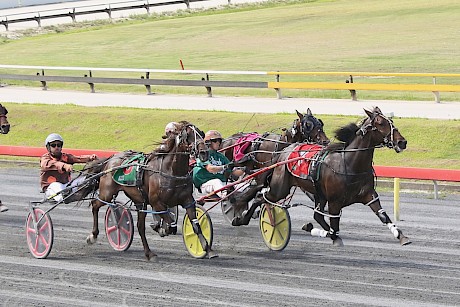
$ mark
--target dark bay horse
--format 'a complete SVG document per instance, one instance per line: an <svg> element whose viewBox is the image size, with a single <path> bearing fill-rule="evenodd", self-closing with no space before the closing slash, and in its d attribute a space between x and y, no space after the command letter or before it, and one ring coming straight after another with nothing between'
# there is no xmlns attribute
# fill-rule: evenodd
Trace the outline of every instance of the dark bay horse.
<svg viewBox="0 0 460 307"><path fill-rule="evenodd" d="M250 142L244 151L244 158L238 161L234 161L236 166L244 166L248 170L254 170L269 166L275 163L283 149L294 143L301 142L312 143L324 145L330 142L323 129L324 125L321 119L317 119L308 107L306 115L296 110L298 118L294 120L293 125L289 128L284 130L282 134L271 133L267 133L252 140ZM240 216L243 211L247 209L248 202L253 199L262 188L268 184L267 179L271 172L265 172L255 177L256 185L250 185L249 188L242 193L238 193L237 197L233 198L235 215ZM231 161L234 160L234 155L235 143L247 134L243 133L237 133L228 138L223 140L221 152Z"/></svg>
<svg viewBox="0 0 460 307"><path fill-rule="evenodd" d="M330 237L335 245L344 245L339 235L339 224L342 208L355 203L362 203L370 207L383 223L387 225L395 238L399 239L401 246L411 243L390 219L385 211L381 206L378 194L375 190L375 181L372 163L375 148L385 146L393 149L398 153L406 148L407 142L394 125L393 121L385 116L377 106L371 111L365 110L367 116L360 125L350 124L341 128L336 131L336 138L344 143L334 143L326 147L320 155L316 168L309 179L303 179L292 175L286 164L278 166L274 170L269 187L269 191L255 201L246 215L233 221L235 225L246 225L255 209L263 203L274 203L285 198L290 193L291 187L296 186L315 195L315 201L316 205L314 217L324 230L314 229L311 224L303 227L314 235ZM293 145L286 148L280 156L279 161L286 161L297 145ZM326 214L330 219L330 225L327 224L324 218ZM326 203L329 211L325 212Z"/></svg>
<svg viewBox="0 0 460 307"><path fill-rule="evenodd" d="M196 216L196 204L193 194L193 184L189 171L189 158L191 153L197 154L202 161L207 161L208 151L203 140L203 132L188 122L180 122L176 128L177 133L170 134L163 142L159 148L146 156L145 164L140 167L142 172L141 183L136 186L119 185L113 178L110 170L119 168L125 159L133 155L130 151L117 154L105 161L103 171L107 173L99 178L99 198L92 201L93 223L93 230L86 240L89 244L94 243L99 233L98 224L98 214L100 207L116 198L119 192L123 191L127 197L131 199L136 206L138 213L137 227L143 244L145 257L149 260L157 255L150 250L146 239L145 230L145 222L147 206L150 205L155 212L165 212L169 208L180 205L185 209L195 232L198 236L203 249L209 258L216 256L203 235ZM173 222L169 213L160 214L164 221L164 226L168 235L175 230L169 227Z"/></svg>

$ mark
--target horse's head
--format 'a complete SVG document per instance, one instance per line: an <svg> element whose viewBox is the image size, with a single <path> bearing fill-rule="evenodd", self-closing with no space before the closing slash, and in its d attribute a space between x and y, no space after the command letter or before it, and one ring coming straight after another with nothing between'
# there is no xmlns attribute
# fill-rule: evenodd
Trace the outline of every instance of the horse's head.
<svg viewBox="0 0 460 307"><path fill-rule="evenodd" d="M393 121L389 118L384 115L378 107L374 107L373 111L364 110L368 117L364 120L357 133L364 135L370 130L376 135L376 140L377 144L382 144L388 147L388 148L392 148L398 153L402 151L406 148L407 144L407 140L401 135L399 131L394 125Z"/></svg>
<svg viewBox="0 0 460 307"><path fill-rule="evenodd" d="M209 149L204 140L204 132L194 125L186 121L182 121L178 123L177 131L177 135L175 133L176 143L180 151L185 151L189 152L193 157L198 158L202 161L207 161L208 157Z"/></svg>
<svg viewBox="0 0 460 307"><path fill-rule="evenodd" d="M10 125L7 119L7 116L8 112L6 108L0 104L0 130L1 134L6 134L8 133L10 129Z"/></svg>
<svg viewBox="0 0 460 307"><path fill-rule="evenodd" d="M317 119L316 117L312 115L311 111L308 107L306 115L301 113L296 110L296 112L299 118L295 123L297 126L297 130L299 130L295 132L300 134L300 140L303 141L324 145L328 144L330 141L326 135L323 129L324 125L321 119ZM293 132L295 130L293 126Z"/></svg>

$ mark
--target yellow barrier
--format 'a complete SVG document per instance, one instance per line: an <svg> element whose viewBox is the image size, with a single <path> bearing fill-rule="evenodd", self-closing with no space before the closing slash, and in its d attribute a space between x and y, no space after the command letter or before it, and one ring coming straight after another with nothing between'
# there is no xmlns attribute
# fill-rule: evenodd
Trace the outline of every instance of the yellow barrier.
<svg viewBox="0 0 460 307"><path fill-rule="evenodd" d="M348 90L371 90L394 91L413 91L436 92L460 92L460 85L423 84L384 84L352 83L343 83L321 82L268 82L268 88L279 89L283 88L286 89L325 89Z"/></svg>

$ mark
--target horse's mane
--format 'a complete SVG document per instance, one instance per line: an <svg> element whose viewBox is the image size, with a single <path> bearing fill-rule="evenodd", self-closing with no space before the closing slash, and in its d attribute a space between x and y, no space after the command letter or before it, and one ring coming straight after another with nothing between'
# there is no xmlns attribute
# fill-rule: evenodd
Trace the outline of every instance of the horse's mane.
<svg viewBox="0 0 460 307"><path fill-rule="evenodd" d="M354 140L356 136L356 132L359 130L359 126L357 124L353 123L349 123L349 124L338 129L334 131L335 135L335 138L341 142L342 143L331 143L326 149L331 151L344 149L346 147Z"/></svg>

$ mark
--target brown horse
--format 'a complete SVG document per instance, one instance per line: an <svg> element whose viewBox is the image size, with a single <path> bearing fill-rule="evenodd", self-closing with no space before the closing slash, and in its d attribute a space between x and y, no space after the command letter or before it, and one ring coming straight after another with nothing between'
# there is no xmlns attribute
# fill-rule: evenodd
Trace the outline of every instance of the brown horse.
<svg viewBox="0 0 460 307"><path fill-rule="evenodd" d="M276 162L282 150L293 143L302 142L321 144L328 144L329 140L323 129L324 125L321 119L317 119L308 107L306 115L296 111L298 117L290 128L284 129L283 134L267 133L252 140L250 145L244 150L244 158L235 162L235 166L244 166L248 172L270 166ZM255 177L256 184L250 185L249 188L242 193L235 193L236 196L231 198L234 208L235 216L241 216L242 212L247 209L249 200L250 202L262 188L268 184L267 179L272 172L266 171ZM240 138L245 136L245 133L237 133L224 140L222 144L222 151L230 161L234 160L234 154L235 144Z"/></svg>
<svg viewBox="0 0 460 307"><path fill-rule="evenodd" d="M122 190L127 197L131 199L136 206L138 213L137 227L143 244L145 257L149 260L157 255L150 250L146 239L145 230L145 222L147 206L151 206L154 212L164 212L160 214L164 221L163 226L167 235L176 231L170 226L173 222L170 214L166 213L168 208L180 205L185 209L195 232L198 236L203 249L209 258L216 256L212 251L210 246L203 235L196 216L196 204L193 194L193 184L189 171L189 155L194 152L201 160L206 161L208 156L207 148L204 144L202 131L187 122L180 122L176 128L177 133L171 134L166 138L158 149L147 155L144 163L140 168L142 181L135 186L120 185L113 179L111 170L119 168L126 159L133 156L133 152L123 152L115 155L106 161L103 171L105 174L100 177L99 184L99 197L92 201L93 222L93 230L86 240L90 244L95 242L99 233L98 224L98 211L104 204L112 202Z"/></svg>
<svg viewBox="0 0 460 307"><path fill-rule="evenodd" d="M10 129L10 125L7 119L7 116L8 112L6 108L0 104L0 133L3 134L8 134L8 133Z"/></svg>
<svg viewBox="0 0 460 307"><path fill-rule="evenodd" d="M255 209L263 203L274 203L285 198L290 193L291 187L298 186L303 190L314 194L316 205L314 217L324 230L314 229L311 224L304 226L303 230L310 231L312 235L327 236L333 240L334 245L344 245L339 235L339 223L342 208L355 203L362 203L370 207L383 223L387 225L395 238L399 239L401 246L411 243L392 222L382 207L377 193L374 188L375 181L372 163L375 148L386 146L393 149L398 153L406 148L407 142L394 125L393 121L382 114L380 108L376 107L371 111L365 110L367 116L360 125L350 124L337 130L336 138L344 143L334 143L325 148L316 160L317 164L313 171L310 167L309 177L305 179L292 175L286 164L275 167L269 187L269 191L255 201L246 215L233 221L235 225L246 225ZM291 152L295 150L296 144L286 148L280 156L279 161L288 161ZM330 226L325 222L324 215L330 216ZM325 212L326 203L329 211Z"/></svg>

